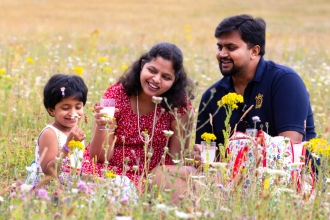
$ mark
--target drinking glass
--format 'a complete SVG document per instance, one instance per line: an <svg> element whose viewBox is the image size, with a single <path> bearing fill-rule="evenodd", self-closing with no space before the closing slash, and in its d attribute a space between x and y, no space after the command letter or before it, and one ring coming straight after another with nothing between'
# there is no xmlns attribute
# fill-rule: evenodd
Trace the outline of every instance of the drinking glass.
<svg viewBox="0 0 330 220"><path fill-rule="evenodd" d="M245 134L252 137L256 137L258 130L253 128L247 128L245 133L247 133Z"/></svg>
<svg viewBox="0 0 330 220"><path fill-rule="evenodd" d="M203 159L203 163L210 163L214 162L215 157L217 148L216 146L216 142L210 142L210 144L208 147L206 141L201 141L202 149L201 156ZM207 157L208 154L208 159Z"/></svg>
<svg viewBox="0 0 330 220"><path fill-rule="evenodd" d="M101 98L100 103L101 106L103 106L103 109L99 112L106 114L108 119L109 117L111 120L114 116L115 110L115 99L111 98ZM105 129L100 129L103 130Z"/></svg>

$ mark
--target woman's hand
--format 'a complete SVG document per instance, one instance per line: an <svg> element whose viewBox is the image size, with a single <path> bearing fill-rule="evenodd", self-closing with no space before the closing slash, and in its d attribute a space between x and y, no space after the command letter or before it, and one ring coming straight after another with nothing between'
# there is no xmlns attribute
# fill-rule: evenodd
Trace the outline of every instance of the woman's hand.
<svg viewBox="0 0 330 220"><path fill-rule="evenodd" d="M105 113L102 113L101 111L103 108L103 106L95 106L94 109L95 110L94 119L95 124L99 127L105 128L108 123L111 127L109 128L113 128L114 120L110 119L106 119L104 116ZM115 111L115 113L120 111L116 108Z"/></svg>

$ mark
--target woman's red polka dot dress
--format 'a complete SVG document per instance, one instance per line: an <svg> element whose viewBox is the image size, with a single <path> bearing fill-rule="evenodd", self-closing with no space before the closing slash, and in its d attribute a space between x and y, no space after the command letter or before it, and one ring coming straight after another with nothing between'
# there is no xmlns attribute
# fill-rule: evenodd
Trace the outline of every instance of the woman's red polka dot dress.
<svg viewBox="0 0 330 220"><path fill-rule="evenodd" d="M139 177L143 174L145 164L146 156L144 149L144 143L139 136L138 127L138 116L132 111L129 96L126 95L124 88L120 83L108 88L103 97L116 98L116 108L120 109L115 115L117 126L115 133L117 140L114 147L114 153L112 158L109 162L108 169L113 171L118 175L123 175L123 164L127 164L125 175L133 181L137 185L139 181ZM166 144L166 137L164 134L163 130L170 130L171 121L175 120L173 115L166 111L161 113L162 108L159 104L156 110L156 114L158 119L155 128L154 135L152 141L152 147L150 143L147 152L152 152L152 156L150 159L149 172L158 165L160 164L162 155L164 154L164 148ZM100 170L104 168L104 164L96 163L93 164L89 154L89 145L88 145L84 154L84 160L82 166L84 173L95 174L95 173L102 177ZM152 127L153 125L154 111L148 114L140 116L140 133L146 129L148 132L149 137L151 137ZM178 108L178 115L186 114L186 108ZM168 155L165 157L165 165L172 164L172 163ZM138 167L137 171L132 170L134 165ZM128 159L128 163L123 159ZM190 102L188 106L192 106Z"/></svg>

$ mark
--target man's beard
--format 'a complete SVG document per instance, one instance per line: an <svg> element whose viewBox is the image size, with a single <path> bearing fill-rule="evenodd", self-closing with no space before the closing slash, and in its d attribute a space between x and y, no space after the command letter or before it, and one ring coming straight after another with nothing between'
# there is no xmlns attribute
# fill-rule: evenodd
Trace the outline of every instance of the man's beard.
<svg viewBox="0 0 330 220"><path fill-rule="evenodd" d="M221 72L224 77L231 76L232 76L236 74L242 70L242 67L240 66L236 66L233 61L231 61L233 66L231 69L223 70L222 67L221 63L222 63L220 60L219 67L219 68Z"/></svg>

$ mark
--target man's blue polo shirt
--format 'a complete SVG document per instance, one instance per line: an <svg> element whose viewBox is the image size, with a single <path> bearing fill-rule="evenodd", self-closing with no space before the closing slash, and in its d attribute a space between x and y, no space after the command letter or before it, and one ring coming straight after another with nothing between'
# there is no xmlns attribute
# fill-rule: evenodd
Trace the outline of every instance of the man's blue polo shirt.
<svg viewBox="0 0 330 220"><path fill-rule="evenodd" d="M243 120L247 121L251 128L255 126L252 120L252 116L258 116L262 122L256 123L256 128L260 130L260 125L263 124L263 130L267 131L265 124L268 122L268 134L275 136L282 132L289 131L296 131L304 135L304 140L308 140L316 136L312 110L310 104L308 92L302 80L296 72L290 68L282 65L277 64L271 61L265 61L262 57L258 64L256 72L253 80L249 82L244 92L244 104L238 106L240 107L233 111L230 122L231 129L234 129L235 124L238 122L242 114L243 105L246 109L252 105L255 105ZM218 109L217 102L225 95L230 92L235 92L231 77L223 77L209 88L203 95L199 107L199 112L196 130L196 143L201 143L201 135L205 132L212 133L212 127L208 121L210 112L213 116ZM222 107L213 118L213 125L214 133L217 137L216 144L223 143L223 135L224 123L226 115L225 109ZM243 122L240 122L237 127L237 131L244 131ZM216 90L211 100L211 90ZM304 124L306 122L306 129Z"/></svg>

